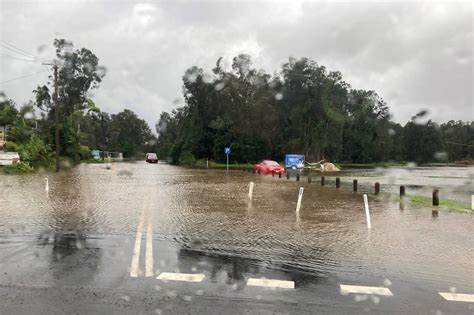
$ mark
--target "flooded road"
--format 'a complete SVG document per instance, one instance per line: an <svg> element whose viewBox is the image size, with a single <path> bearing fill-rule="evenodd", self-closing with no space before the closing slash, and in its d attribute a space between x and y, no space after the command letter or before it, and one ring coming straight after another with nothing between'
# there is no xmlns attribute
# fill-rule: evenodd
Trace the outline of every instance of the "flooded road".
<svg viewBox="0 0 474 315"><path fill-rule="evenodd" d="M322 186L317 182L256 175L237 171L193 170L162 164L137 163L114 163L109 171L101 164L81 165L67 172L48 175L48 191L43 175L9 176L0 175L0 217L0 271L0 296L10 301L8 310L16 310L19 302L8 294L13 289L35 287L68 289L87 288L122 293L112 297L103 295L99 300L110 298L114 313L131 308L136 311L178 311L180 306L172 303L180 296L192 312L220 312L202 301L202 296L219 297L223 309L237 298L242 302L240 311L260 309L272 311L268 303L285 302L288 313L339 310L325 307L338 303L341 312L396 311L403 309L424 312L473 312L473 303L450 302L443 299L438 292L453 292L474 294L474 243L471 236L474 231L472 215L442 212L433 217L431 209L407 208L400 212L398 204L369 194L372 229L367 229L362 193L376 177L382 184L394 183L391 177L380 173L344 172L343 185L349 185L353 174L363 184L358 194L346 189L336 189L331 185ZM342 295L339 289L342 284L381 287L393 290L393 298L375 298L370 294ZM295 292L268 290L259 291L248 285L248 278L276 279L294 282ZM204 275L204 288L184 286L155 278L167 272ZM156 305L143 309L130 306L144 298L151 298L149 293L160 295L164 300ZM295 211L300 186L304 188L301 211ZM30 292L38 303L52 297ZM249 181L255 182L252 201L248 197ZM469 195L469 188L457 194L463 198ZM92 310L110 312L111 308Z"/></svg>
<svg viewBox="0 0 474 315"><path fill-rule="evenodd" d="M431 167L417 167L408 165L405 167L399 167L368 169L349 169L337 174L339 176L358 179L359 182L364 190L372 192L374 182L379 182L381 185L381 191L397 193L400 185L406 185L408 194L418 195L430 197L433 188L437 188L441 191L443 198L454 200L468 204L471 204L471 197L474 193L474 167L455 167L451 166Z"/></svg>

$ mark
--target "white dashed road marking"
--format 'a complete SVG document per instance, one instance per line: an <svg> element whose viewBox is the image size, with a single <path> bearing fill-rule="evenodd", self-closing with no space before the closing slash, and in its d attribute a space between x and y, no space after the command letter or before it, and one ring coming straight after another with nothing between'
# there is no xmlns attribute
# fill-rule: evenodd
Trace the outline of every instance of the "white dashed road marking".
<svg viewBox="0 0 474 315"><path fill-rule="evenodd" d="M130 271L130 277L138 277L139 263L139 259L141 250L142 232L144 221L144 212L142 212L137 229L136 238L133 253Z"/></svg>
<svg viewBox="0 0 474 315"><path fill-rule="evenodd" d="M387 288L383 287L358 286L352 285L340 285L340 290L341 294L348 294L352 293L359 294L369 294L385 296L393 296L392 292Z"/></svg>
<svg viewBox="0 0 474 315"><path fill-rule="evenodd" d="M149 216L148 221L147 227L146 246L145 269L145 277L149 277L153 276L153 266L154 262L153 257L153 247L152 245L153 235L151 219Z"/></svg>
<svg viewBox="0 0 474 315"><path fill-rule="evenodd" d="M294 281L290 281L278 280L267 279L249 278L247 282L248 287L249 286L257 286L266 287L281 288L294 289Z"/></svg>
<svg viewBox="0 0 474 315"><path fill-rule="evenodd" d="M440 295L445 299L449 301L468 302L474 302L474 294L463 294L447 292L439 292Z"/></svg>
<svg viewBox="0 0 474 315"><path fill-rule="evenodd" d="M200 282L205 278L205 274L192 274L178 273L162 272L157 278L157 279L162 280L177 281L196 282Z"/></svg>

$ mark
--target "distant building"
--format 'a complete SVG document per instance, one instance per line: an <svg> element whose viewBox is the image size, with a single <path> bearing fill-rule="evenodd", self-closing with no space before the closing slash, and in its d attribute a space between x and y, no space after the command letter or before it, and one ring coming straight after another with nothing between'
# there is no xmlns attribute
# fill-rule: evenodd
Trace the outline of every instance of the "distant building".
<svg viewBox="0 0 474 315"><path fill-rule="evenodd" d="M121 152L102 151L98 150L93 150L92 149L91 154L94 159L100 159L103 157L109 158L113 160L114 161L123 161L123 153Z"/></svg>

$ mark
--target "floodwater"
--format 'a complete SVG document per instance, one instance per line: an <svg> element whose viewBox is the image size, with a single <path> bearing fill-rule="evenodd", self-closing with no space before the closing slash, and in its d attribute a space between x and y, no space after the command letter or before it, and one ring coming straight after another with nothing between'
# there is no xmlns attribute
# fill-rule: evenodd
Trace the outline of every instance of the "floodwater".
<svg viewBox="0 0 474 315"><path fill-rule="evenodd" d="M432 215L431 209L415 209L408 206L401 212L398 203L369 194L372 229L367 229L362 193L352 193L349 188L351 175L362 183L361 191L370 190L374 180L393 185L401 184L401 175L396 182L389 176L377 171L358 170L343 172L343 189L335 189L330 177L323 188L315 177L310 185L303 177L299 183L293 179L255 175L248 172L186 169L165 164L138 163L114 163L109 171L102 165L81 165L63 173L47 175L49 190L45 189L45 175L6 176L0 174L0 236L8 237L20 236L35 239L39 242L63 235L79 235L78 239L115 237L120 236L134 237L141 216L152 225L154 239L167 244L174 244L185 251L253 260L283 270L294 270L323 279L336 275L348 279L363 278L422 283L441 288L455 287L460 291L473 291L474 244L472 237L474 230L472 215L440 211L438 215ZM447 186L450 180L455 181L455 190L472 180L472 174L463 169L444 169L397 170L392 172L404 174L404 183L408 184L408 173L414 185L427 184ZM300 186L304 188L301 210L297 214L295 210ZM249 181L255 182L252 201L248 197ZM472 185L460 196L471 199ZM444 174L453 174L451 179L443 179ZM421 176L420 174L442 174Z"/></svg>
<svg viewBox="0 0 474 315"><path fill-rule="evenodd" d="M398 193L400 185L405 185L407 194L426 196L431 196L432 191L435 187L439 189L441 198L445 198L462 202L467 204L471 204L471 197L474 193L474 167L453 167L449 166L435 167L399 167L368 169L351 169L345 170L337 175L343 177L347 177L357 179L363 191L373 191L373 184L378 181L381 185L381 191Z"/></svg>

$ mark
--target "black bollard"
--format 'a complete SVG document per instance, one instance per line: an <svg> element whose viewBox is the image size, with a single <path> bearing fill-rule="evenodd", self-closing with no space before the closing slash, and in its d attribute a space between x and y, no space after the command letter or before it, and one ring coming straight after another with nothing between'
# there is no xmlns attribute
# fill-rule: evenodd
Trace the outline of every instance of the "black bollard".
<svg viewBox="0 0 474 315"><path fill-rule="evenodd" d="M375 195L378 195L380 191L380 186L379 182L375 182Z"/></svg>
<svg viewBox="0 0 474 315"><path fill-rule="evenodd" d="M296 181L300 181L300 176L301 175L297 174Z"/></svg>
<svg viewBox="0 0 474 315"><path fill-rule="evenodd" d="M290 178L290 174L288 172L286 176L287 180L291 179Z"/></svg>
<svg viewBox="0 0 474 315"><path fill-rule="evenodd" d="M280 179L282 178L282 172L281 172L278 174Z"/></svg>
<svg viewBox="0 0 474 315"><path fill-rule="evenodd" d="M325 177L323 176L321 176L321 186L324 186L325 184Z"/></svg>
<svg viewBox="0 0 474 315"><path fill-rule="evenodd" d="M338 176L336 179L336 188L340 188L340 179Z"/></svg>
<svg viewBox="0 0 474 315"><path fill-rule="evenodd" d="M312 181L311 176L308 176L308 183L311 183Z"/></svg>
<svg viewBox="0 0 474 315"><path fill-rule="evenodd" d="M434 189L432 195L432 205L435 206L439 206L439 191L438 189Z"/></svg>
<svg viewBox="0 0 474 315"><path fill-rule="evenodd" d="M357 192L358 186L358 182L355 178L353 181L353 192Z"/></svg>
<svg viewBox="0 0 474 315"><path fill-rule="evenodd" d="M400 210L404 210L405 208L405 186L401 185L403 186L400 186L400 203L399 208Z"/></svg>

